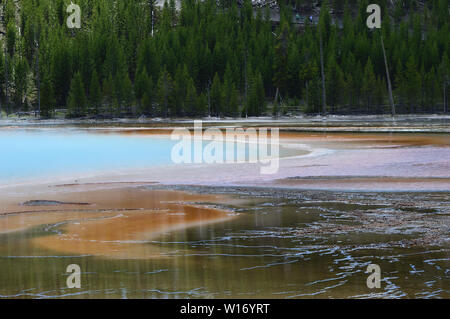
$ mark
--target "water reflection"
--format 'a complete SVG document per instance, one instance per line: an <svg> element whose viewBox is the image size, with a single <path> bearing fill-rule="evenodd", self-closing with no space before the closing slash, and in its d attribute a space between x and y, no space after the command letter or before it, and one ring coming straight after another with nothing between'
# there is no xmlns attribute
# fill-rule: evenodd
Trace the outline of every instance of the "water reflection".
<svg viewBox="0 0 450 319"><path fill-rule="evenodd" d="M448 193L415 194L415 205L401 206L412 194L368 194L292 193L284 196L255 193L240 195L247 203L229 201L219 204L240 214L236 217L219 223L200 225L186 229L165 232L153 238L141 237L139 242L116 243L130 249L135 246L144 247L141 253L146 254L157 249L165 258L106 258L95 253L81 254L63 252L54 247L50 250L39 241L54 235L56 230L66 233L92 234L92 229L102 235L104 224L93 224L83 229L83 222L71 229L54 221L46 225L39 225L27 230L0 235L0 297L43 298L53 297L76 298L215 298L225 297L246 298L258 297L273 298L399 297L414 298L449 297L449 238ZM366 267L372 263L380 264L382 271L382 290L369 290L366 285ZM66 266L72 263L80 264L82 271L82 289L66 289Z"/></svg>

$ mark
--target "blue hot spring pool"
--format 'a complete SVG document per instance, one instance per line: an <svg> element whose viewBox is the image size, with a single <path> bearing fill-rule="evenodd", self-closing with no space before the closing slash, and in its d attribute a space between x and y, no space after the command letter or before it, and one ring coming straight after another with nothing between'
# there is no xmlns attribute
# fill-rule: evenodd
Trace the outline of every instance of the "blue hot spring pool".
<svg viewBox="0 0 450 319"><path fill-rule="evenodd" d="M78 130L57 130L27 129L25 130L0 130L0 181L5 182L45 176L67 175L67 173L91 173L131 168L140 168L158 165L171 165L171 149L177 142L168 138L131 135L96 133Z"/></svg>

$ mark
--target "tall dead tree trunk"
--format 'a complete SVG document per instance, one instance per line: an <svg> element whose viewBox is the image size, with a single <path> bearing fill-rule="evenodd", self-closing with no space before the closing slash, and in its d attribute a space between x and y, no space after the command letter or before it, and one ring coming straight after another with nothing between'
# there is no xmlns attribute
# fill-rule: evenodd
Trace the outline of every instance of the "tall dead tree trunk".
<svg viewBox="0 0 450 319"><path fill-rule="evenodd" d="M324 65L323 50L323 42L321 29L320 25L320 21L319 23L319 27L318 32L319 30L320 51L321 67L322 87L322 112L324 116L327 112L326 107L326 96L325 77Z"/></svg>
<svg viewBox="0 0 450 319"><path fill-rule="evenodd" d="M383 53L386 71L387 82L388 84L389 97L391 108L391 113L392 117L394 117L396 113L394 101L393 97L392 88L389 72L388 64L385 50L384 43L382 35L380 35Z"/></svg>

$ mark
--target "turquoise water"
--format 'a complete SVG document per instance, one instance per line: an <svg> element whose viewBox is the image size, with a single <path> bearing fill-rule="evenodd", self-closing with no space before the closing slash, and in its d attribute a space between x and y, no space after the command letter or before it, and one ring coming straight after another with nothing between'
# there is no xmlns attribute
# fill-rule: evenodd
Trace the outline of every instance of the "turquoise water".
<svg viewBox="0 0 450 319"><path fill-rule="evenodd" d="M33 178L48 177L76 177L77 175L117 171L125 169L141 169L161 165L172 165L186 163L217 163L201 154L216 155L215 148L208 147L212 141L205 140L200 143L200 149L193 141L185 143L183 148L173 148L176 144L180 145L181 139L172 140L168 137L114 133L101 131L92 131L70 128L62 129L24 129L0 130L0 182L8 182ZM217 157L219 163L226 162L228 158L227 150L233 149L232 161L236 161L240 158L249 161L251 153L261 159L258 146L240 142L230 144L224 143L217 149ZM187 158L172 157L172 153L180 155L184 153L185 149L189 149ZM282 152L287 156L299 153L287 150ZM200 161L196 161L195 152L200 150Z"/></svg>
<svg viewBox="0 0 450 319"><path fill-rule="evenodd" d="M172 141L168 138L133 136L128 136L117 134L105 134L91 133L74 130L15 130L13 131L0 131L0 181L5 181L46 176L62 175L67 172L76 173L87 173L141 167L148 167L158 165L171 164L171 150L176 141Z"/></svg>

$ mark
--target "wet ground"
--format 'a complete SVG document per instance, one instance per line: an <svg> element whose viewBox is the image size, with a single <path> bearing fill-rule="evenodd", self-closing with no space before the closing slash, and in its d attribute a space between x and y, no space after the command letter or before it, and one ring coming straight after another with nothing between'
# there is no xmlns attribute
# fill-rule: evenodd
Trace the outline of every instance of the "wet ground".
<svg viewBox="0 0 450 319"><path fill-rule="evenodd" d="M308 191L256 188L178 187L165 188L204 194L189 198L205 208L225 210L234 218L215 223L207 223L184 229L164 232L148 238L140 237L138 241L114 237L115 244L131 251L136 247L144 247L141 254L158 251L159 258L139 258L135 256L112 258L85 251L74 252L73 248L62 251L46 245L42 238L56 237L74 233L103 235L104 229L102 222L96 227L72 216L63 223L55 221L0 235L0 296L20 298L74 297L81 298L229 298L377 298L450 298L450 192L414 193L366 193ZM65 268L71 263L80 264L82 271L82 289L67 289ZM365 272L369 264L378 264L381 269L381 289L369 289L366 284L367 276ZM120 219L121 226L127 229L127 236L138 233L131 211L126 211L129 217ZM145 187L151 192L159 192L160 186ZM2 216L3 221L11 218L28 214ZM205 194L218 194L213 199ZM127 205L136 205L137 201L130 201ZM186 195L178 200L190 200ZM26 209L39 209L38 205Z"/></svg>
<svg viewBox="0 0 450 319"><path fill-rule="evenodd" d="M446 114L427 115L423 114L413 114L411 115L398 115L394 118L387 115L353 115L307 116L277 117L221 118L207 117L202 119L203 126L222 127L258 127L265 126L278 127L283 130L288 130L294 132L393 132L418 133L423 132L450 133L449 124L450 116ZM193 127L195 119L178 118L165 119L159 118L122 118L101 120L89 119L55 119L45 120L29 117L27 118L6 118L0 119L0 128L35 127L63 127L74 126L85 128L108 128L112 127L121 128L137 127L141 128L162 129L177 127Z"/></svg>
<svg viewBox="0 0 450 319"><path fill-rule="evenodd" d="M252 298L450 298L450 147L446 118L411 125L409 120L393 123L371 118L369 125L359 126L358 121L336 120L331 124L318 119L311 124L285 123L280 133L283 147L294 153L281 157L279 171L272 175L261 175L258 165L249 163L235 164L187 165L119 171L91 177L73 173L66 179L31 180L26 183L0 185L0 298ZM167 123L146 128L119 125L90 128L97 133L129 135L168 134ZM66 267L71 264L81 265L81 289L68 289ZM381 267L381 289L368 289L366 268L373 263ZM270 126L272 120L249 122L248 126ZM410 132L425 130L438 133L390 133L406 128ZM355 131L390 131L386 133L344 133L347 129ZM240 125L226 120L219 125ZM32 161L34 156L19 156ZM313 132L297 132L306 129Z"/></svg>

